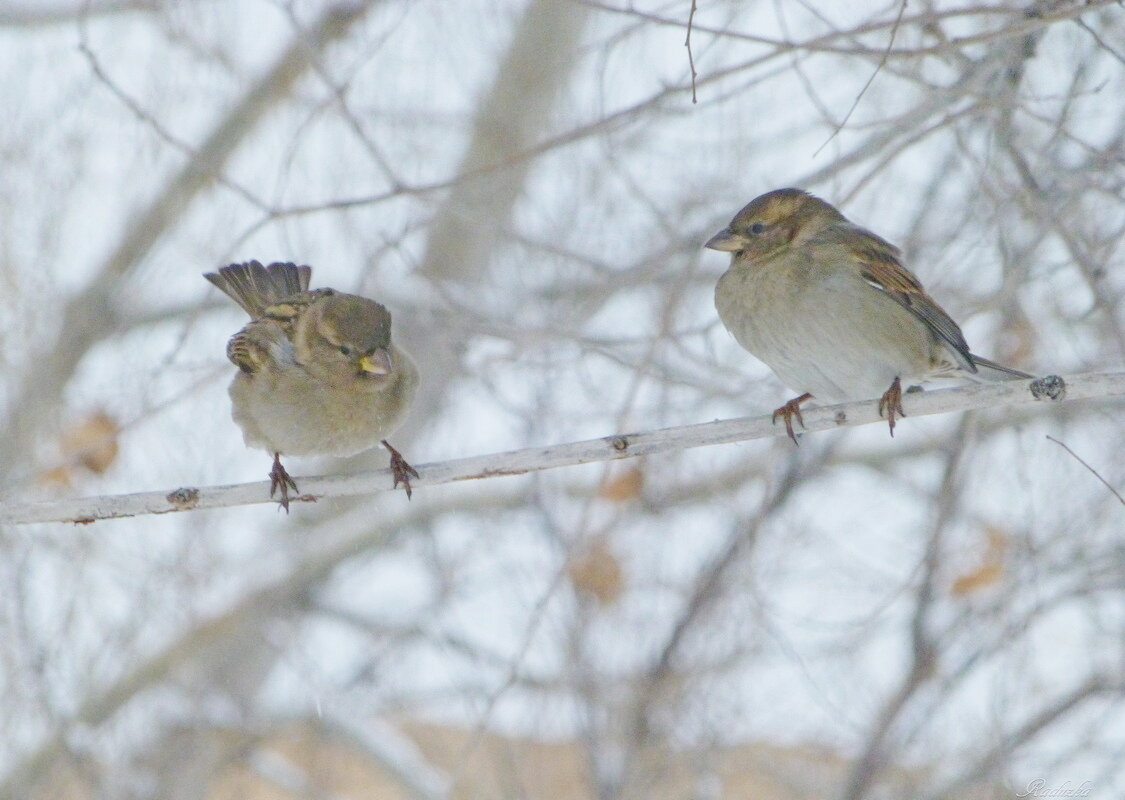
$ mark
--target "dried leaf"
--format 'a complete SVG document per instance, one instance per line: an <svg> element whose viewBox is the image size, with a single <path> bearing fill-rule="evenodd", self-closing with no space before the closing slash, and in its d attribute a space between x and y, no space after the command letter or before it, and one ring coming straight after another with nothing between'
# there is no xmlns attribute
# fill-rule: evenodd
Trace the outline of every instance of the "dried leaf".
<svg viewBox="0 0 1125 800"><path fill-rule="evenodd" d="M66 461L70 463L77 463L96 474L102 474L115 462L118 455L118 436L121 428L116 421L103 411L96 411L63 433L60 439L60 449Z"/></svg>
<svg viewBox="0 0 1125 800"><path fill-rule="evenodd" d="M1005 555L1012 536L1007 530L991 525L986 525L983 532L986 539L986 549L977 566L963 573L954 579L951 585L951 592L957 596L964 596L982 590L999 582L1003 578Z"/></svg>
<svg viewBox="0 0 1125 800"><path fill-rule="evenodd" d="M603 539L599 539L581 553L572 558L568 566L568 574L576 590L593 598L601 605L606 606L615 602L622 593L624 586L624 577L620 562Z"/></svg>
<svg viewBox="0 0 1125 800"><path fill-rule="evenodd" d="M953 582L951 586L952 593L957 596L964 596L978 591L993 585L1001 580L1003 573L1003 565L998 562L987 562L976 568L957 577Z"/></svg>
<svg viewBox="0 0 1125 800"><path fill-rule="evenodd" d="M985 526L985 533L988 543L988 557L998 558L1003 556L1009 546L1012 536L1007 530L991 525Z"/></svg>
<svg viewBox="0 0 1125 800"><path fill-rule="evenodd" d="M643 490L644 478L642 471L637 467L632 467L616 477L608 480L601 486L598 492L599 497L618 503L623 503L638 498Z"/></svg>
<svg viewBox="0 0 1125 800"><path fill-rule="evenodd" d="M1037 352L1037 332L1036 327L1027 316L1021 313L1015 313L1006 322L1000 345L1001 363L1009 365L1020 365L1032 363Z"/></svg>
<svg viewBox="0 0 1125 800"><path fill-rule="evenodd" d="M72 484L72 468L68 465L61 465L38 474L38 482L43 485L61 488L70 488Z"/></svg>

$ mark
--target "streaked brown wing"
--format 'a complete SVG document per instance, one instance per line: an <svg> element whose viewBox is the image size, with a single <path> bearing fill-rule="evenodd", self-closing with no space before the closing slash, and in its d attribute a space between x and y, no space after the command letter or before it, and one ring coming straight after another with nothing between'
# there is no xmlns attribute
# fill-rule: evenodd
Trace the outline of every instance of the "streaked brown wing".
<svg viewBox="0 0 1125 800"><path fill-rule="evenodd" d="M872 234L870 243L856 250L856 255L861 265L861 274L870 285L886 293L925 323L938 338L947 344L951 353L962 368L973 373L978 372L967 344L958 325L924 290L919 280L904 267L898 257L898 250Z"/></svg>
<svg viewBox="0 0 1125 800"><path fill-rule="evenodd" d="M243 372L252 375L267 367L285 367L295 363L293 346L287 329L279 322L269 319L262 319L250 323L229 339L227 346L227 358Z"/></svg>

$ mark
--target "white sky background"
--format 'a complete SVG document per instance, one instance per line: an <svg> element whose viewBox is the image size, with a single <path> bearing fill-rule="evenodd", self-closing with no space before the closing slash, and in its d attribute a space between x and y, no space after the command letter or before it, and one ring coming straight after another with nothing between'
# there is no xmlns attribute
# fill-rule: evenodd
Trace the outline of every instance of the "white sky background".
<svg viewBox="0 0 1125 800"><path fill-rule="evenodd" d="M244 138L216 184L201 192L113 288L119 322L84 355L59 396L41 397L32 450L4 452L4 498L119 493L263 479L270 457L246 449L229 415L225 341L244 321L200 276L229 260L291 260L314 265L313 283L371 295L393 309L397 338L420 362L430 403L392 441L415 463L769 411L792 395L719 326L710 295L727 257L699 247L746 202L768 189L801 184L905 249L908 264L963 327L974 351L1038 373L1108 370L1125 362L1122 249L1125 220L1125 11L1109 2L1042 28L1005 122L1005 65L1022 40L1011 36L944 50L912 19L962 5L910 3L893 47L935 52L889 57L837 136L833 134L878 66L899 6L887 3L700 2L693 39L700 103L692 105L687 86L686 2L633 4L643 14L572 4L585 18L581 44L536 143L633 111L534 157L513 213L476 220L498 236L481 270L444 282L426 271L427 244L447 216L446 191L403 192L380 201L293 215L278 212L451 181L525 3L387 0L374 7ZM602 754L632 745L626 722L642 707L655 740L683 748L750 738L827 744L854 758L910 663L909 629L929 536L942 530L929 628L939 644L936 670L901 709L885 746L887 762L938 764L932 791L1090 676L1122 675L1122 505L1045 435L1063 439L1115 486L1125 484L1120 402L904 420L892 441L880 425L808 435L799 450L778 439L646 459L642 497L618 504L595 496L600 482L629 468L594 466L360 500L295 506L289 518L266 506L102 523L3 530L1 769L10 769L90 697L262 585L286 579L335 544L405 519L314 584L310 605L255 617L216 654L204 651L84 735L112 781L152 768L144 753L175 720L255 720L309 712L369 719L405 713L559 737L585 730ZM8 101L0 134L0 279L9 302L0 315L6 413L53 348L65 305L92 281L113 249L198 145L325 4L202 0L90 18L84 36L103 73L145 115L138 119L79 52L80 19L29 27L0 16L0 76ZM1121 685L1089 697L979 776L1021 787L1031 779L1093 781L1099 798L1125 791ZM57 462L57 435L99 408L124 424L118 461L101 477L77 471L68 490L43 488L39 476ZM705 614L690 626L664 695L646 698L645 679L702 574L736 533L747 538ZM601 606L559 572L595 542L605 544L625 576L621 596ZM1001 575L981 591L957 595L952 586L986 557L989 530L1006 543ZM1004 28L1011 14L948 14L938 17L947 39ZM824 39L826 50L790 49L708 30L803 42L877 20L870 34ZM381 452L351 461L292 461L294 475L385 467ZM453 374L435 366L437 341L464 342ZM1013 148L1028 159L1041 190L1030 193L1013 166ZM1100 272L1093 287L1074 262L1078 251ZM793 491L770 507L791 472Z"/></svg>

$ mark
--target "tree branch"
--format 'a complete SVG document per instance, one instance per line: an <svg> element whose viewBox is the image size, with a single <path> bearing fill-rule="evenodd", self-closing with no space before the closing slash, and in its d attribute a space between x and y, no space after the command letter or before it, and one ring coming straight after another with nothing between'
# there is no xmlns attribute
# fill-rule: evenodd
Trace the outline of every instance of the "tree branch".
<svg viewBox="0 0 1125 800"><path fill-rule="evenodd" d="M156 12L160 6L159 0L103 0L96 4L84 1L53 5L49 5L40 0L33 3L27 3L21 6L8 3L8 8L0 9L0 28L31 28L73 23L77 19L84 17L105 16L135 12Z"/></svg>
<svg viewBox="0 0 1125 800"><path fill-rule="evenodd" d="M421 477L411 480L414 488L485 478L520 475L535 471L784 435L784 430L773 425L769 415L731 419L646 432L613 435L584 441L534 447L416 466ZM54 501L0 502L0 523L68 522L88 523L96 520L270 502L267 481L244 484L198 488L192 487L124 495L66 499ZM1064 379L1057 376L992 384L977 384L904 395L907 417L1052 401L1104 398L1125 395L1125 372L1079 374ZM298 480L303 494L294 500L313 502L323 498L360 495L392 490L390 470L382 470L346 476L305 477ZM806 432L881 422L874 399L809 409L803 413Z"/></svg>

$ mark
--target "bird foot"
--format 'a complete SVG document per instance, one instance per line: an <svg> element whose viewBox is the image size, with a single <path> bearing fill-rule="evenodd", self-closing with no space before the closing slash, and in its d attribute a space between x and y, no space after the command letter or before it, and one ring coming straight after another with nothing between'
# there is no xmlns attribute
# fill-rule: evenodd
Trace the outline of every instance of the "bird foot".
<svg viewBox="0 0 1125 800"><path fill-rule="evenodd" d="M412 489L409 477L419 478L419 474L404 458L401 453L386 441L382 440L381 444L390 452L390 467L394 480L393 488L397 488L401 482L409 500L412 495Z"/></svg>
<svg viewBox="0 0 1125 800"><path fill-rule="evenodd" d="M880 416L883 417L885 410L891 436L893 437L896 420L896 415L904 417L906 416L902 406L902 391L900 379L896 376L890 387L881 397L878 408Z"/></svg>
<svg viewBox="0 0 1125 800"><path fill-rule="evenodd" d="M299 491L296 483L281 464L280 453L275 452L273 466L269 474L271 482L270 493L271 499L280 488L280 497L279 505L288 513L290 499L289 488L295 492Z"/></svg>
<svg viewBox="0 0 1125 800"><path fill-rule="evenodd" d="M788 401L782 406L774 410L772 420L775 425L779 416L783 418L788 436L791 438L795 445L799 445L792 423L792 418L795 417L803 429L805 427L800 409L800 404L814 397L809 393L805 393L800 396Z"/></svg>

